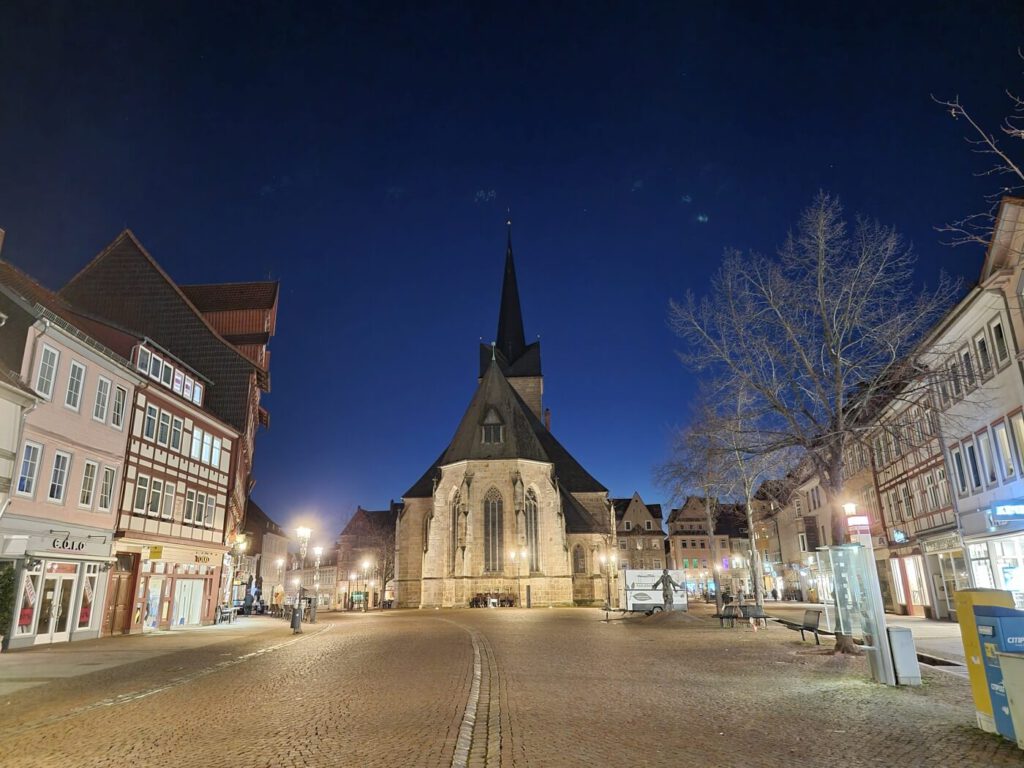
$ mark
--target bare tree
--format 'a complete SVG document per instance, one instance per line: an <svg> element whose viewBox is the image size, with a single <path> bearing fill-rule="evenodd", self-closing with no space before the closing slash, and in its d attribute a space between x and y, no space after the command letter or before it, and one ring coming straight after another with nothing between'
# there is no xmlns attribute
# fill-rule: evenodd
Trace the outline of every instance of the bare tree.
<svg viewBox="0 0 1024 768"><path fill-rule="evenodd" d="M764 608L763 567L755 539L754 499L758 491L767 480L778 478L788 470L796 457L791 448L769 448L765 436L760 433L757 422L749 417L756 412L753 400L742 387L721 393L721 409L728 411L717 418L715 439L724 469L733 479L733 484L744 508L750 544L749 559L752 585L756 605Z"/></svg>
<svg viewBox="0 0 1024 768"><path fill-rule="evenodd" d="M671 458L656 469L656 479L661 486L667 489L673 500L683 503L692 496L702 497L703 502L706 528L709 536L709 555L712 565L711 572L715 587L716 613L721 614L722 608L721 586L718 569L714 566L719 562L717 539L715 534L720 512L719 497L731 493L734 487L718 440L719 424L710 408L700 407L688 426L677 432L673 443Z"/></svg>
<svg viewBox="0 0 1024 768"><path fill-rule="evenodd" d="M728 252L707 297L699 301L692 295L670 306L670 325L690 346L680 356L690 367L711 372L733 390L742 390L750 400L744 407L745 422L756 427L760 453L797 448L807 455L825 491L830 526L835 542L847 539L840 508L844 494L846 448L868 427L859 414L865 403L874 403L882 395L919 398L930 382L916 356L916 344L954 298L957 287L943 276L934 290L915 291L914 257L894 229L860 218L850 232L837 199L819 192L775 258ZM852 638L837 634L838 650L853 650Z"/></svg>
<svg viewBox="0 0 1024 768"><path fill-rule="evenodd" d="M1009 100L1010 112L994 132L977 120L957 96L947 99L931 98L938 104L945 108L954 120L965 120L969 130L965 139L975 153L987 156L992 164L975 175L983 177L996 177L999 181L998 188L986 197L989 207L987 211L976 213L937 228L948 236L948 245L959 245L973 243L987 247L990 241L1000 199L1008 195L1020 195L1024 190L1024 162L1014 158L1020 151L1020 145L1007 146L1006 139L1024 140L1024 99L1007 90L1006 94ZM1024 60L1024 50L1018 50L1018 55Z"/></svg>

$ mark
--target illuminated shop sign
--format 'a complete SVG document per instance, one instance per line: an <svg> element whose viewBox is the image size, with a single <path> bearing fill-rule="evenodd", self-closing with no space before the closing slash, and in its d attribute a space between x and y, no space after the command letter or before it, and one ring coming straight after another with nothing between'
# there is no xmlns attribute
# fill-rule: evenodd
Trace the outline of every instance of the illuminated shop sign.
<svg viewBox="0 0 1024 768"><path fill-rule="evenodd" d="M894 529L892 533L892 541L897 544L901 543L905 543L908 539L907 534L903 531L898 529Z"/></svg>
<svg viewBox="0 0 1024 768"><path fill-rule="evenodd" d="M1009 505L996 505L993 509L993 513L995 517L1004 518L1009 518L1024 517L1024 504L1011 504Z"/></svg>

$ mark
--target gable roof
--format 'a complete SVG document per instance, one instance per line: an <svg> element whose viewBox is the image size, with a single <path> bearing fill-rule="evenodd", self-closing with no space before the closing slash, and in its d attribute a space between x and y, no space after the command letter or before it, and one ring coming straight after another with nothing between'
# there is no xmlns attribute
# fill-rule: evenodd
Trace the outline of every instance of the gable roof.
<svg viewBox="0 0 1024 768"><path fill-rule="evenodd" d="M616 520L621 521L631 502L635 499L646 508L650 515L655 519L661 521L663 513L661 504L649 504L644 502L637 492L632 497L624 498L611 498L610 501L612 503L616 513Z"/></svg>
<svg viewBox="0 0 1024 768"><path fill-rule="evenodd" d="M496 361L492 361L477 389L449 445L439 458L416 483L404 494L404 498L424 498L433 494L433 479L437 476L439 467L465 460L526 459L552 463L561 488L569 492L606 492L605 488L585 470L551 434L525 404L508 382ZM504 439L502 443L488 444L482 443L480 426L491 412L496 413L504 425Z"/></svg>
<svg viewBox="0 0 1024 768"><path fill-rule="evenodd" d="M170 349L187 365L210 379L212 385L207 388L206 406L234 427L245 430L249 400L249 375L255 374L258 385L265 390L269 389L269 375L222 336L144 248L132 232L126 229L60 290L59 298L125 326L139 330L165 348Z"/></svg>

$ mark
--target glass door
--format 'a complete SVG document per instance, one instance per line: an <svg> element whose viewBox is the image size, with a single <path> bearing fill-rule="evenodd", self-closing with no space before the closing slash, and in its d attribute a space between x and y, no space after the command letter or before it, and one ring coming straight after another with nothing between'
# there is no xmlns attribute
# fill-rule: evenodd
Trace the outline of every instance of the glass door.
<svg viewBox="0 0 1024 768"><path fill-rule="evenodd" d="M69 563L50 563L45 571L39 605L39 618L35 643L48 643L68 641L72 624L71 605L77 581L77 565Z"/></svg>
<svg viewBox="0 0 1024 768"><path fill-rule="evenodd" d="M158 629L161 616L161 607L164 584L164 578L159 576L154 576L149 579L147 592L145 598L145 606L143 622L143 631L150 631Z"/></svg>

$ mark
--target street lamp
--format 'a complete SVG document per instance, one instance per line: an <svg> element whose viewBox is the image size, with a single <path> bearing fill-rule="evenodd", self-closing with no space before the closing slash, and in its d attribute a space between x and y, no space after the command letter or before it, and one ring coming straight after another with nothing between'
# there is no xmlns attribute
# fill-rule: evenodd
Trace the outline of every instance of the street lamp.
<svg viewBox="0 0 1024 768"><path fill-rule="evenodd" d="M292 626L294 633L301 633L302 607L302 578L299 577L294 580L296 585L296 601L292 619ZM297 539L299 546L302 571L305 567L305 560L308 543L312 533L311 529L307 527L299 527L296 531Z"/></svg>
<svg viewBox="0 0 1024 768"><path fill-rule="evenodd" d="M275 588L272 594L272 600L275 612L276 612L277 600L276 590L279 585L284 592L284 586L282 580L283 569L285 562L284 558L278 558L275 563L276 565L277 573L275 583Z"/></svg>
<svg viewBox="0 0 1024 768"><path fill-rule="evenodd" d="M528 550L524 547L521 551L513 550L510 551L510 557L516 570L517 590L517 595L520 607L524 607L524 602L522 596L522 564L525 563L529 554ZM519 560L519 564L516 568L517 557Z"/></svg>
<svg viewBox="0 0 1024 768"><path fill-rule="evenodd" d="M363 580L364 584L363 607L363 612L368 611L369 593L368 574L371 562L367 559L362 562Z"/></svg>
<svg viewBox="0 0 1024 768"><path fill-rule="evenodd" d="M348 595L349 609L353 608L352 597L352 588L358 578L358 574L355 572L351 572L349 575L349 586Z"/></svg>
<svg viewBox="0 0 1024 768"><path fill-rule="evenodd" d="M612 553L602 553L599 557L599 561L605 573L606 589L606 600L604 608L606 615L606 622L608 619L608 613L611 607L611 591L610 587L611 573L616 561L616 555L613 551Z"/></svg>

